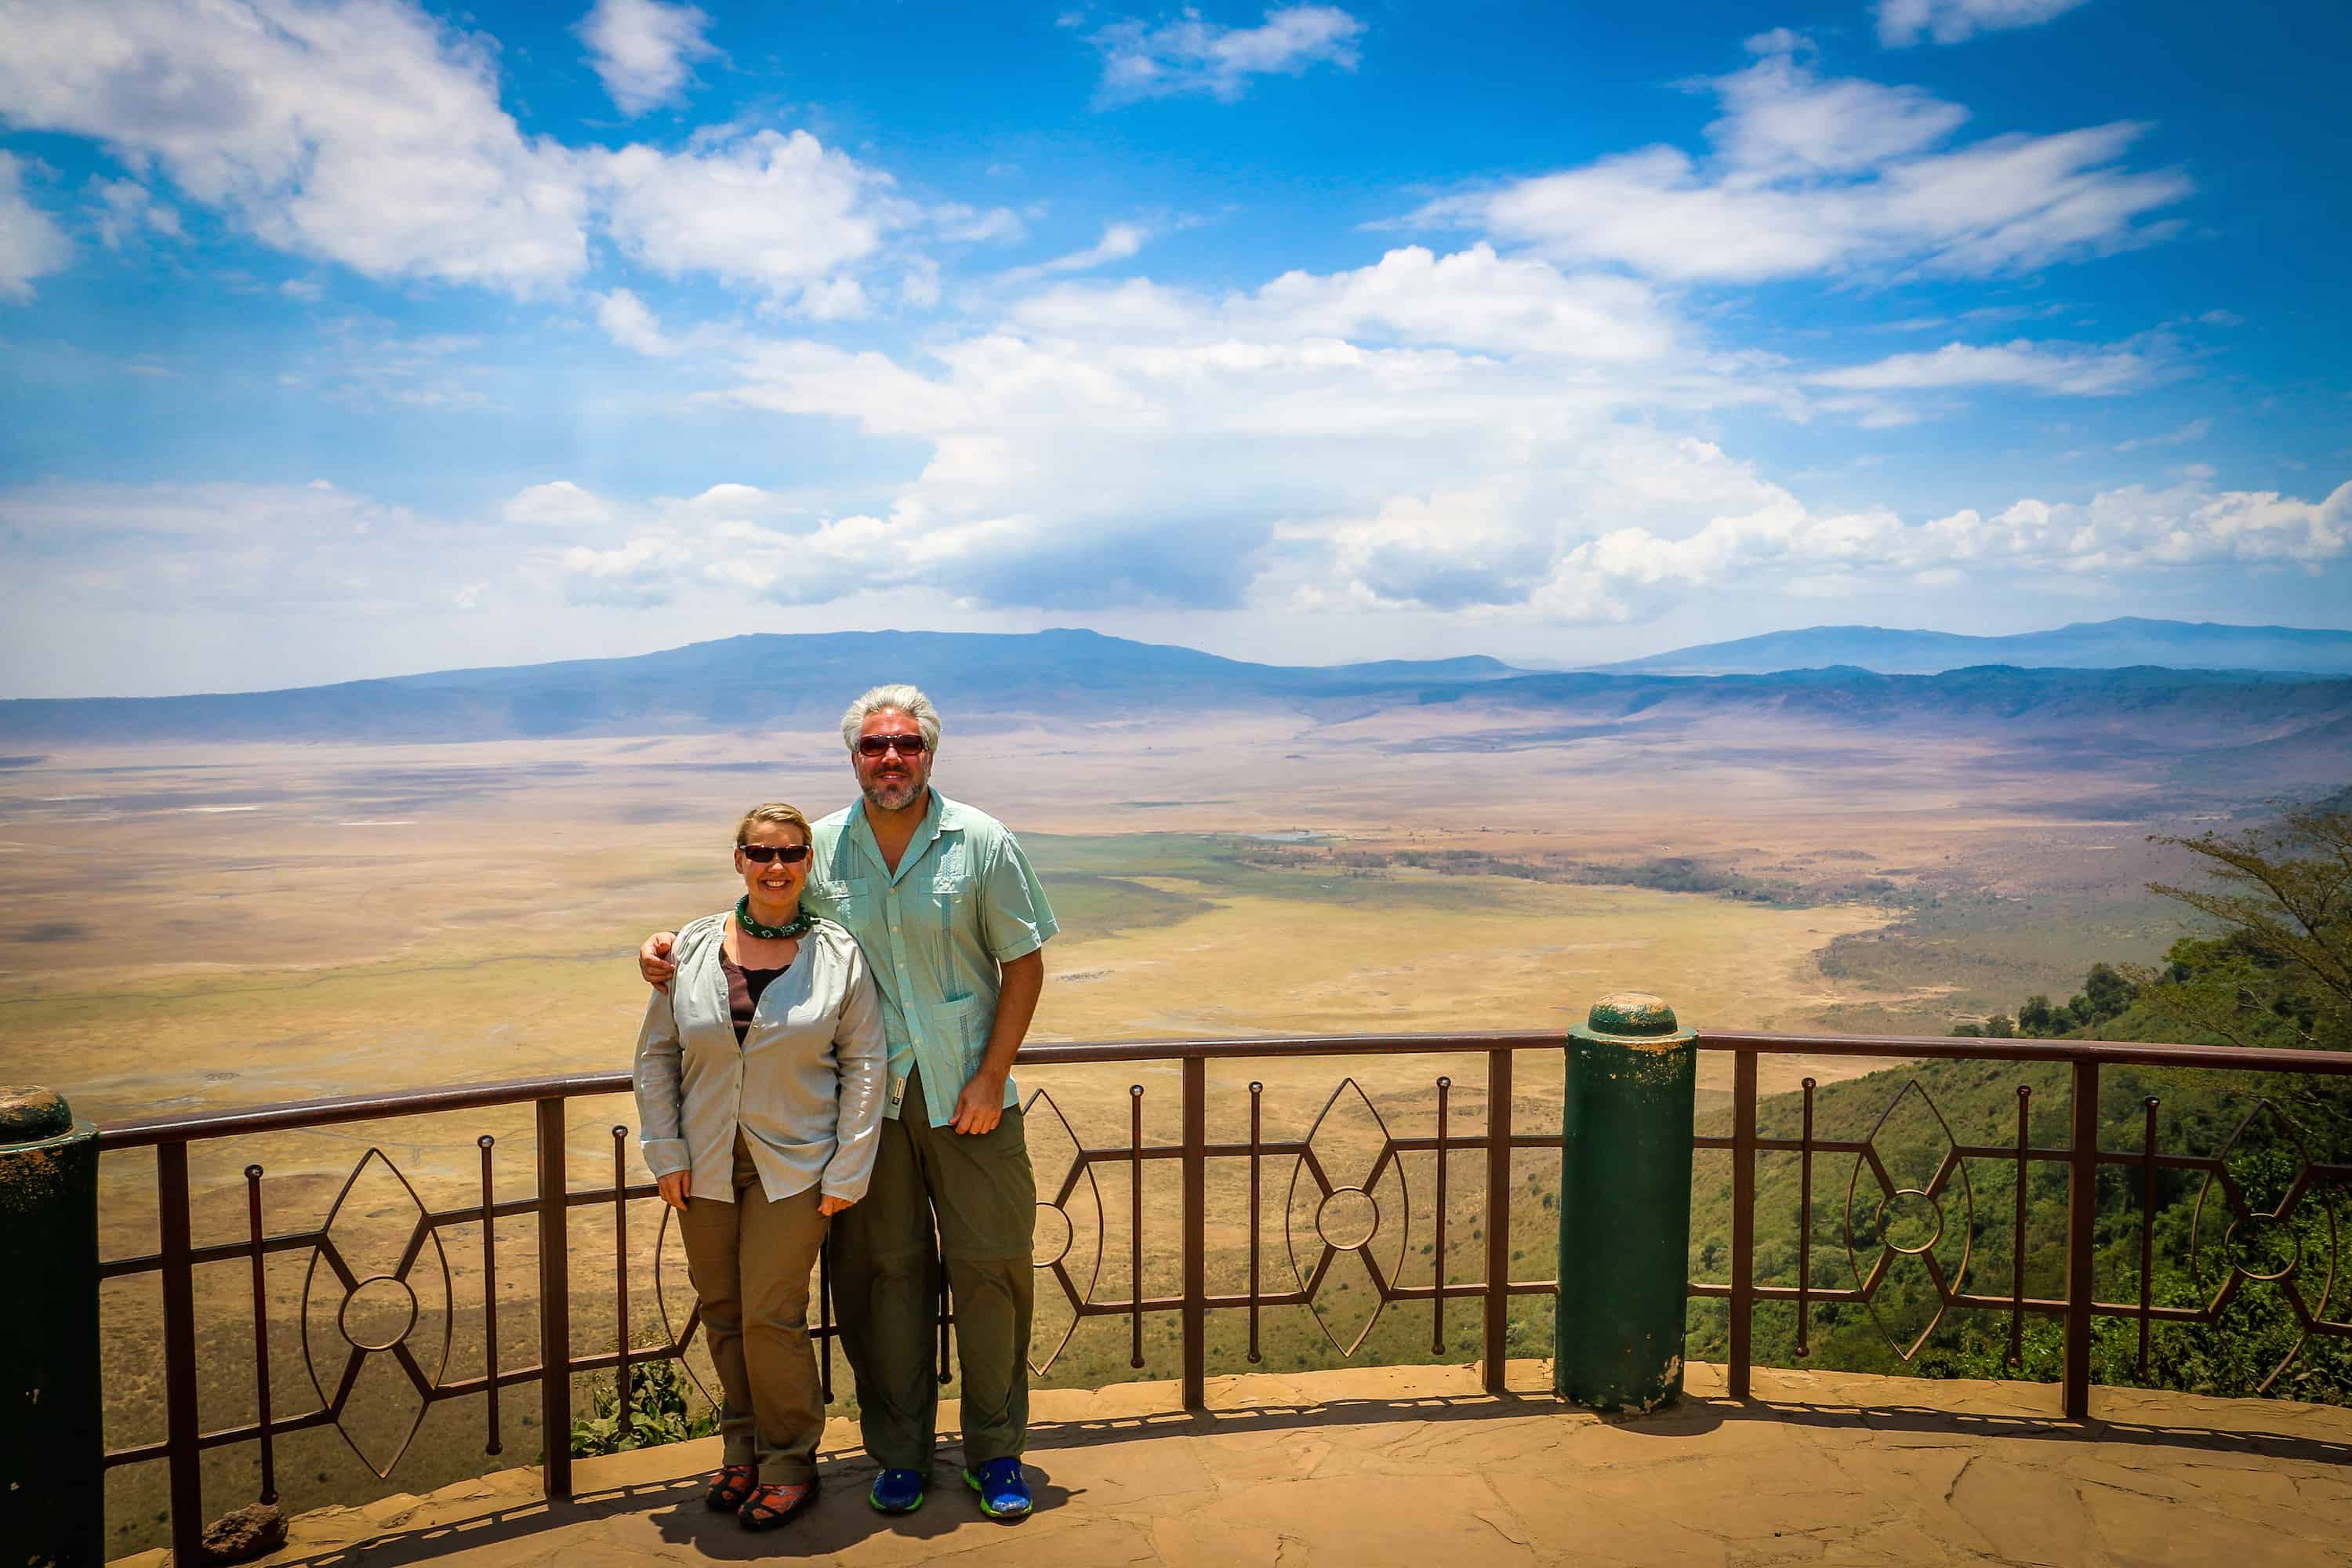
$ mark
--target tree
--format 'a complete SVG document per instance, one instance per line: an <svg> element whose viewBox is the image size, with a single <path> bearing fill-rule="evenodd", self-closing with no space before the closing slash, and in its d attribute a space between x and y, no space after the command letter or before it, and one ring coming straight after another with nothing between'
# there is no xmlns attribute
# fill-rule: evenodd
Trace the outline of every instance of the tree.
<svg viewBox="0 0 2352 1568"><path fill-rule="evenodd" d="M2192 987L2175 982L2162 999L2197 1026L2235 1044L2250 1044L2284 1030L2295 1044L2320 1048L2352 1049L2352 807L2341 795L2326 805L2288 809L2274 824L2228 837L2209 833L2191 839L2158 836L2153 841L2185 848L2205 858L2217 887L2191 889L2152 883L2149 889L2198 910L2222 924L2226 952L2208 956L2237 961L2241 972L2219 986Z"/></svg>
<svg viewBox="0 0 2352 1568"><path fill-rule="evenodd" d="M2083 1001L2086 1004L2089 1021L2097 1022L2118 1016L2131 1005L2139 988L2110 964L2101 962L2094 964L2086 975Z"/></svg>

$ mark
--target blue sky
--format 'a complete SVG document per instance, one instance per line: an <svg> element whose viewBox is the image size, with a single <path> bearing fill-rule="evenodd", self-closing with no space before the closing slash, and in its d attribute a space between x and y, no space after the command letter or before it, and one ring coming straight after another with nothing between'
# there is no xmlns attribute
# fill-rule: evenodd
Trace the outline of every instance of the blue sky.
<svg viewBox="0 0 2352 1568"><path fill-rule="evenodd" d="M2337 78L2352 20L2320 3L2235 16L2168 0L1877 0L1799 5L1129 6L620 1L451 9L398 0L4 0L0 12L0 558L7 598L0 696L162 693L635 651L750 630L1078 626L1278 661L1462 653L1581 662L1820 621L2003 632L2124 614L2352 626L2352 338L2339 281L2352 233L2352 147Z"/></svg>

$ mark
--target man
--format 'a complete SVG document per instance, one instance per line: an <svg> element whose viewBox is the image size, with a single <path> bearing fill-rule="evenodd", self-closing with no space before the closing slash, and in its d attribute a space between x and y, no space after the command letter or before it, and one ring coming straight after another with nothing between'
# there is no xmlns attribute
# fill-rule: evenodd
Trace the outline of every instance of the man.
<svg viewBox="0 0 2352 1568"><path fill-rule="evenodd" d="M833 1219L832 1276L844 1345L856 1378L865 1447L881 1468L868 1499L880 1512L908 1513L922 1504L936 1438L937 1392L930 1347L942 1256L959 1330L965 1478L990 1518L1017 1521L1033 1507L1020 1457L1025 1447L1035 1192L1012 1068L1043 988L1042 948L1058 926L1018 841L997 821L929 787L940 730L938 710L913 685L881 685L862 695L845 711L842 726L863 799L815 824L803 909L845 925L860 942L878 985L888 1051L887 1114L868 1195ZM669 933L657 933L640 951L641 972L656 985L670 978Z"/></svg>

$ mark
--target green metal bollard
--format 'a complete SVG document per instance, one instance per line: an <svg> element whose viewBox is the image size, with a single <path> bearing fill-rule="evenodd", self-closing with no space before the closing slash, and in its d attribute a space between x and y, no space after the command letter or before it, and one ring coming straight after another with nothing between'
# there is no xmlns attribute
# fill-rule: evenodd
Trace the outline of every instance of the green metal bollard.
<svg viewBox="0 0 2352 1568"><path fill-rule="evenodd" d="M1569 1029L1561 1157L1559 1283L1556 1325L1555 1392L1565 1400L1601 1411L1652 1409L1677 1399L1682 1390L1694 1124L1696 1031L1678 1027L1673 1010L1655 996L1629 993L1605 996L1591 1006L1587 1024Z"/></svg>
<svg viewBox="0 0 2352 1568"><path fill-rule="evenodd" d="M98 1142L95 1126L75 1121L64 1098L44 1088L0 1086L0 1250L14 1281L6 1287L8 1332L0 1347L0 1541L5 1541L7 1568L98 1568L105 1562L100 1385L97 1213Z"/></svg>

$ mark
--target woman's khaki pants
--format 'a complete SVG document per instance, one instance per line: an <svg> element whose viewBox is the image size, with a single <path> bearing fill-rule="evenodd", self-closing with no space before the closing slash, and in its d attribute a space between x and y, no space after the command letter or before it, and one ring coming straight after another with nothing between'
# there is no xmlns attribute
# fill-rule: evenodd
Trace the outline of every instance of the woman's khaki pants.
<svg viewBox="0 0 2352 1568"><path fill-rule="evenodd" d="M824 1417L820 1382L807 1327L812 1276L828 1222L818 1214L819 1186L769 1202L740 1131L734 1142L733 1201L691 1194L679 1226L707 1342L722 1387L723 1464L754 1466L762 1484L789 1485L812 1481Z"/></svg>

